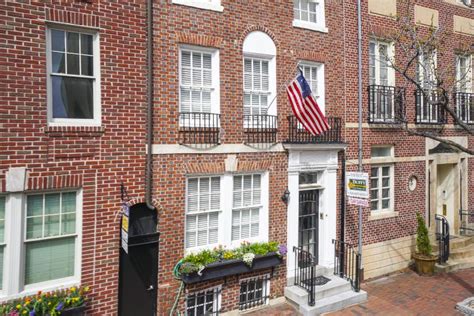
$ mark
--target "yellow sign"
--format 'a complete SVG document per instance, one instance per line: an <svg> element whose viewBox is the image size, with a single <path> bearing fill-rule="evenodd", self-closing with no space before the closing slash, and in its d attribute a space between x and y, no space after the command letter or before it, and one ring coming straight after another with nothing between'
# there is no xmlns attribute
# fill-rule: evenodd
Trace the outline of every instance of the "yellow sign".
<svg viewBox="0 0 474 316"><path fill-rule="evenodd" d="M126 215L122 216L122 229L126 232L128 232L129 224L129 220L128 216L124 216Z"/></svg>
<svg viewBox="0 0 474 316"><path fill-rule="evenodd" d="M350 179L348 185L348 187L352 190L361 190L365 191L367 188L367 184L364 180L360 180Z"/></svg>

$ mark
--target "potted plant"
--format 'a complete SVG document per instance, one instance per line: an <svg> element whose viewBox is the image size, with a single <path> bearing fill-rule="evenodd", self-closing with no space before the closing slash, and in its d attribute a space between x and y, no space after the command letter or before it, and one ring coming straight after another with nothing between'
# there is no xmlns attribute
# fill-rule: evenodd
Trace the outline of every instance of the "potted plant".
<svg viewBox="0 0 474 316"><path fill-rule="evenodd" d="M186 256L176 265L174 273L177 278L181 279L184 283L188 284L210 280L221 278L276 266L282 263L282 258L287 252L286 247L275 242L263 243L249 243L243 242L239 248L229 250L223 247L219 247L212 250L203 250L197 253L193 253Z"/></svg>
<svg viewBox="0 0 474 316"><path fill-rule="evenodd" d="M426 226L424 218L417 212L417 220L418 224L417 231L416 246L417 250L413 256L417 273L421 275L433 275L437 257L432 254L432 249L428 234L428 230Z"/></svg>
<svg viewBox="0 0 474 316"><path fill-rule="evenodd" d="M85 315L85 303L86 299L85 294L89 291L89 287L72 287L68 289L51 292L38 292L36 295L24 297L7 302L0 305L0 315L15 316L60 316L80 316Z"/></svg>

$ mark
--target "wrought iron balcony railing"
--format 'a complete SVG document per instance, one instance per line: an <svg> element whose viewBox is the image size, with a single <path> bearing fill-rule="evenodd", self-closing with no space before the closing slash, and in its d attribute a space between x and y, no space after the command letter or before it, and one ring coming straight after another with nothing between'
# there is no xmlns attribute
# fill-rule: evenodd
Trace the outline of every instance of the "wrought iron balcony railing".
<svg viewBox="0 0 474 316"><path fill-rule="evenodd" d="M332 128L323 134L315 136L312 135L307 131L304 128L298 121L296 117L292 116L288 116L289 126L289 133L287 143L313 144L320 143L342 143L341 126L341 118L335 117L327 117L329 125Z"/></svg>
<svg viewBox="0 0 474 316"><path fill-rule="evenodd" d="M183 112L179 114L179 142L182 144L218 144L220 141L220 114L195 112Z"/></svg>
<svg viewBox="0 0 474 316"><path fill-rule="evenodd" d="M392 124L400 123L405 113L405 108L404 104L405 96L405 92L404 88L390 86L374 85L368 85L369 107L369 117L368 119L369 123Z"/></svg>
<svg viewBox="0 0 474 316"><path fill-rule="evenodd" d="M474 124L474 93L456 92L458 93L454 93L453 98L456 109L456 112L460 120L467 124Z"/></svg>
<svg viewBox="0 0 474 316"><path fill-rule="evenodd" d="M437 91L427 91L426 90L424 94L422 90L416 90L415 93L416 113L416 117L415 122L418 124L442 124L446 123L446 115L445 111L442 106L436 103L439 97ZM428 97L426 99L425 95Z"/></svg>
<svg viewBox="0 0 474 316"><path fill-rule="evenodd" d="M276 143L277 127L277 116L269 115L244 115L244 131L246 135L246 143Z"/></svg>

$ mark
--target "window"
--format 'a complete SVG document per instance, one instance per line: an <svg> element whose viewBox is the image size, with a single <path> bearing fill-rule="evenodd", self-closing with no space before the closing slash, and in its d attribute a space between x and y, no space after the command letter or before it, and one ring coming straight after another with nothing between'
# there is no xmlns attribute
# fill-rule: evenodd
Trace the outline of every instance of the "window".
<svg viewBox="0 0 474 316"><path fill-rule="evenodd" d="M69 192L67 193L61 193L30 195L27 198L26 229L25 244L26 253L25 264L25 285L73 276L74 272L76 237L76 192Z"/></svg>
<svg viewBox="0 0 474 316"><path fill-rule="evenodd" d="M47 32L48 102L48 123L55 125L100 125L100 71L98 33L89 31L72 31L63 29L49 28Z"/></svg>
<svg viewBox="0 0 474 316"><path fill-rule="evenodd" d="M370 85L394 86L395 76L393 69L390 66L389 62L393 56L393 45L390 43L372 40L369 43L369 81Z"/></svg>
<svg viewBox="0 0 474 316"><path fill-rule="evenodd" d="M294 17L293 26L303 28L309 29L322 32L327 32L325 25L324 0L293 0L294 8Z"/></svg>
<svg viewBox="0 0 474 316"><path fill-rule="evenodd" d="M308 83L322 113L325 113L325 95L324 72L324 64L305 62L299 62L299 66L302 70L304 76Z"/></svg>
<svg viewBox="0 0 474 316"><path fill-rule="evenodd" d="M254 31L247 35L243 44L243 53L244 57L243 64L243 72L244 128L259 127L267 127L276 128L277 103L276 96L276 47L272 39L266 33L259 31Z"/></svg>
<svg viewBox="0 0 474 316"><path fill-rule="evenodd" d="M418 62L417 69L417 76L418 80L423 88L427 90L430 90L436 87L436 52L433 50L424 52L420 55Z"/></svg>
<svg viewBox="0 0 474 316"><path fill-rule="evenodd" d="M221 5L221 0L172 0L173 5L174 4L183 5L197 8L221 12L223 11L223 7Z"/></svg>
<svg viewBox="0 0 474 316"><path fill-rule="evenodd" d="M221 287L210 289L195 293L188 294L186 298L186 315L190 316L209 315L217 315L220 311L221 291Z"/></svg>
<svg viewBox="0 0 474 316"><path fill-rule="evenodd" d="M269 103L270 90L269 85L269 61L255 58L244 58L244 115L266 115Z"/></svg>
<svg viewBox="0 0 474 316"><path fill-rule="evenodd" d="M220 177L204 177L202 178L190 178L187 182L187 200L186 233L186 248L190 248L214 244L218 242L218 233L220 202Z"/></svg>
<svg viewBox="0 0 474 316"><path fill-rule="evenodd" d="M8 196L8 204L5 197L0 197L0 265L3 269L8 280L2 287L2 293L5 297L31 294L41 290L51 290L60 286L66 286L76 284L80 281L81 243L81 193L73 191L69 192L58 192L38 193L25 195L17 194ZM18 223L22 223L23 228L17 228ZM9 241L6 246L4 240Z"/></svg>
<svg viewBox="0 0 474 316"><path fill-rule="evenodd" d="M187 251L191 252L205 248L213 248L218 244L231 248L235 246L239 246L242 241L268 241L268 173L240 174L235 175L226 173L220 176L196 177L187 178L186 203L186 218L185 247Z"/></svg>
<svg viewBox="0 0 474 316"><path fill-rule="evenodd" d="M456 70L457 92L467 93L472 91L472 59L471 55L456 55Z"/></svg>
<svg viewBox="0 0 474 316"><path fill-rule="evenodd" d="M436 90L437 85L436 70L436 52L433 50L424 52L419 57L417 68L417 79L429 100L425 100L425 96L422 91L416 91L416 123L441 123L444 116L439 105L432 103L435 103L438 97Z"/></svg>
<svg viewBox="0 0 474 316"><path fill-rule="evenodd" d="M393 157L393 147L391 146L373 146L371 149L371 157L374 158Z"/></svg>
<svg viewBox="0 0 474 316"><path fill-rule="evenodd" d="M233 200L232 223L232 241L246 239L253 237L258 237L259 233L259 215L261 206L261 176L258 174L252 175L234 176L233 185Z"/></svg>
<svg viewBox="0 0 474 316"><path fill-rule="evenodd" d="M180 50L180 120L180 126L207 128L214 128L219 126L219 120L218 116L219 110L219 72L218 51L211 49L183 46Z"/></svg>
<svg viewBox="0 0 474 316"><path fill-rule="evenodd" d="M239 310L245 310L262 305L268 304L269 296L269 276L265 274L265 276L247 279L241 281L240 285L240 289Z"/></svg>
<svg viewBox="0 0 474 316"><path fill-rule="evenodd" d="M373 166L371 169L371 173L370 177L371 181L371 185L370 189L371 195L371 211L393 211L393 167L392 165L385 165L383 166Z"/></svg>

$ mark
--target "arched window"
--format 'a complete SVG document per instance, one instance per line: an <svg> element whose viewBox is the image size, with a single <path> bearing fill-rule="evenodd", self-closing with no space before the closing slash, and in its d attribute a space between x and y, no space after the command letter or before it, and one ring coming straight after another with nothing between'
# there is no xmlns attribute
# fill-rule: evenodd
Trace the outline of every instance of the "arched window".
<svg viewBox="0 0 474 316"><path fill-rule="evenodd" d="M266 33L259 31L254 31L247 35L244 41L243 46L244 67L243 72L244 108L244 125L255 126L255 121L260 125L269 121L267 116L277 116L276 85L276 47L272 39Z"/></svg>

